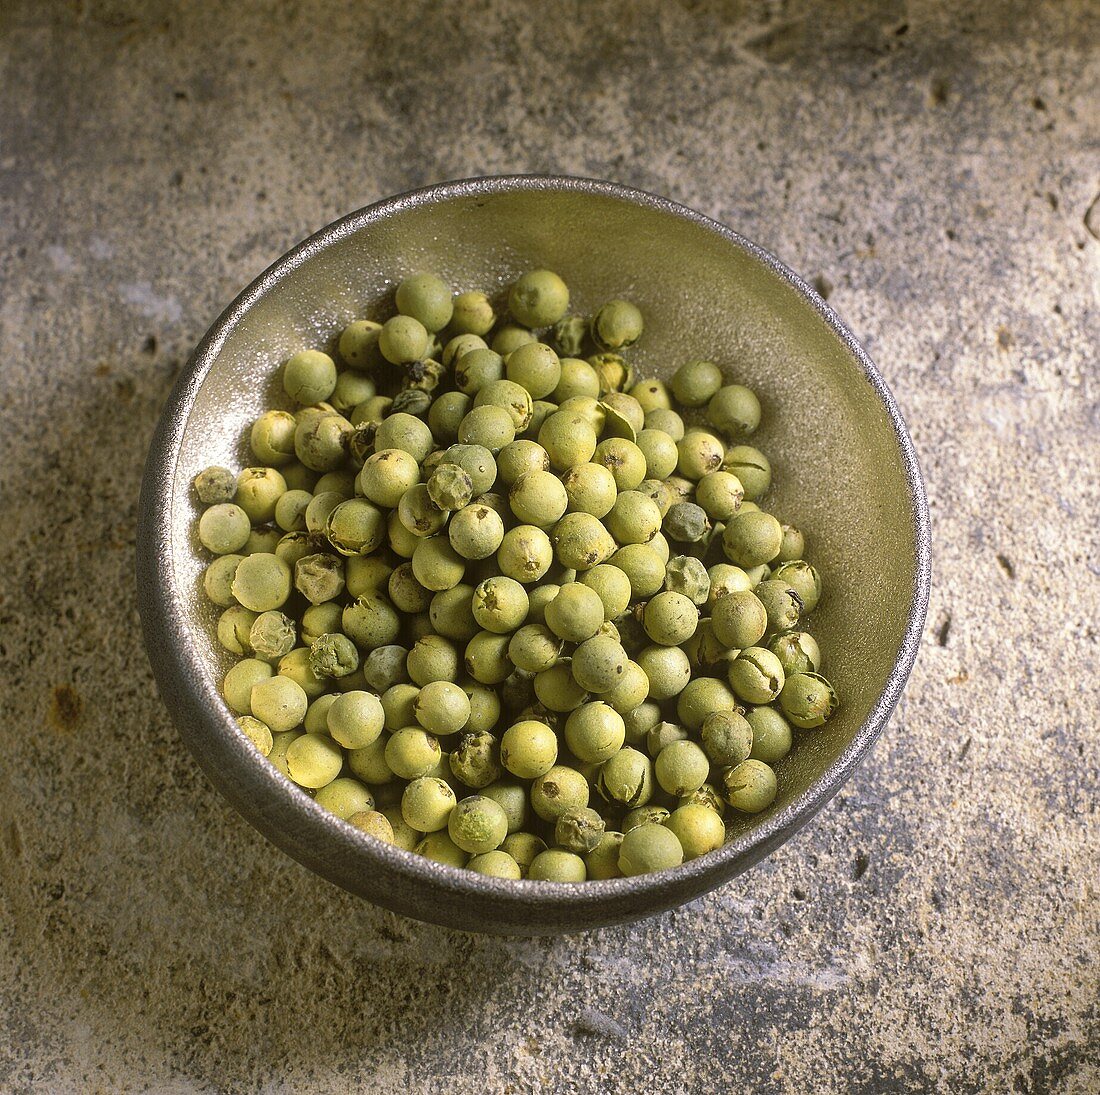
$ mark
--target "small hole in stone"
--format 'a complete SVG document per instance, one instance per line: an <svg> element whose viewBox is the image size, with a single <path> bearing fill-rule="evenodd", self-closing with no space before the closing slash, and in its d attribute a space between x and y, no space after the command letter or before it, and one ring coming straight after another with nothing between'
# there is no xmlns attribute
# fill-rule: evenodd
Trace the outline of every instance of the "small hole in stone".
<svg viewBox="0 0 1100 1095"><path fill-rule="evenodd" d="M951 614L946 614L944 619L937 632L937 644L941 647L947 647L952 620Z"/></svg>

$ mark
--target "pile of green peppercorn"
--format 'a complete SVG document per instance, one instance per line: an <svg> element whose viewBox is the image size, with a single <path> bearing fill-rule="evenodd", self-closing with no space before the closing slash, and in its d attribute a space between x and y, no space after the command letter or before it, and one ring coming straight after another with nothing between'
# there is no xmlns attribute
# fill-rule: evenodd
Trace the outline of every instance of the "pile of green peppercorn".
<svg viewBox="0 0 1100 1095"><path fill-rule="evenodd" d="M198 542L215 557L204 572L205 593L222 609L216 636L239 661L225 674L222 696L257 749L319 804L371 836L452 866L502 878L574 882L670 868L723 846L726 812L759 813L777 797L775 766L791 749L793 730L821 727L838 704L804 620L822 596L820 574L804 558L804 536L757 505L772 483L768 458L746 442L762 418L758 397L705 360L681 364L669 382L636 378L624 351L643 335L643 314L630 302L613 299L589 317L570 313L568 287L554 272L537 269L511 285L506 310L476 290L457 294L432 274L401 280L392 319L352 321L331 353L301 350L282 365L282 384L295 410L268 410L250 428L254 465L237 474L214 466L197 475ZM707 425L687 425L677 408L686 408Z"/></svg>

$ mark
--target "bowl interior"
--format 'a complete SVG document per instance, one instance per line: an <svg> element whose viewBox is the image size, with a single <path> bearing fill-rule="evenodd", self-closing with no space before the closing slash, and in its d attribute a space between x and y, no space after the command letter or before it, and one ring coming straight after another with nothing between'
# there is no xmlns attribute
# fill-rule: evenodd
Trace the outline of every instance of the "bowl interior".
<svg viewBox="0 0 1100 1095"><path fill-rule="evenodd" d="M320 244L308 245L252 293L252 301L226 329L211 368L197 381L170 482L171 575L188 631L211 681L218 681L229 663L212 638L216 612L203 596L190 481L203 466L218 463L235 468L248 464L247 426L264 408L288 405L276 378L279 364L296 349L327 345L350 318L389 315L394 285L404 274L432 269L458 288L500 289L526 269L545 266L560 272L570 286L575 309L587 311L611 296L635 300L646 317L645 336L631 352L639 376L667 377L683 361L704 357L721 365L728 379L751 385L763 402L764 423L753 439L773 463L774 483L764 507L806 532L807 555L823 575L826 592L810 623L824 653L824 670L842 697L839 712L823 730L801 734L791 755L778 766L779 795L769 812L735 823L734 836L761 825L811 790L843 753L879 703L899 655L918 582L918 519L897 433L880 396L835 324L763 256L658 203L640 204L613 193L534 187L492 192L444 192L435 199L391 202L384 216L350 218Z"/></svg>

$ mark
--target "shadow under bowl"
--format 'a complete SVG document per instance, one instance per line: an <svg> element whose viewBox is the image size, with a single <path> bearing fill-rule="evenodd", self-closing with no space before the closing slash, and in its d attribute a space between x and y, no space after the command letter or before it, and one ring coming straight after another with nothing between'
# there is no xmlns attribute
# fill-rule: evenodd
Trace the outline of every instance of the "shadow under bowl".
<svg viewBox="0 0 1100 1095"><path fill-rule="evenodd" d="M217 788L272 842L332 883L400 913L462 930L527 935L575 931L642 918L695 898L744 871L788 839L826 803L859 764L889 719L915 659L930 592L930 529L924 491L911 441L893 398L865 351L817 294L767 252L702 215L664 199L606 182L564 177L509 176L446 183L387 199L335 222L290 251L240 294L204 337L175 386L153 439L143 482L137 561L140 604L147 647L161 693L185 742ZM589 310L613 296L632 299L646 315L645 337L630 353L640 376L668 377L686 359L709 358L760 394L765 422L752 440L770 456L775 477L766 508L807 532L807 554L823 574L827 593L812 619L828 675L842 697L839 712L823 729L799 735L792 753L777 766L778 797L767 812L733 822L724 848L668 872L576 885L498 880L444 866L371 839L325 811L257 753L221 700L218 685L229 661L212 636L217 612L202 595L191 478L206 465L247 466L247 427L263 408L285 405L276 366L297 349L328 345L349 319L384 313L399 278L429 268L457 287L500 290L523 271L540 266L557 270L570 285L575 310Z"/></svg>

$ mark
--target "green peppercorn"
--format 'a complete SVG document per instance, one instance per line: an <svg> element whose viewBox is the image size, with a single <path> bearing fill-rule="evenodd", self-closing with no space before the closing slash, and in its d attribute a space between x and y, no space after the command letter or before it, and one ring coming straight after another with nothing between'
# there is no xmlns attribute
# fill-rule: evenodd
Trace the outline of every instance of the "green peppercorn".
<svg viewBox="0 0 1100 1095"><path fill-rule="evenodd" d="M838 703L836 694L831 684L817 672L794 674L786 680L779 695L780 706L791 723L802 729L811 729L820 726L834 713Z"/></svg>
<svg viewBox="0 0 1100 1095"><path fill-rule="evenodd" d="M752 730L752 747L748 758L762 761L772 765L783 759L789 752L792 746L792 732L790 724L774 706L763 706L748 709L745 717Z"/></svg>
<svg viewBox="0 0 1100 1095"><path fill-rule="evenodd" d="M723 784L726 801L735 809L745 813L758 813L772 804L777 794L777 783L775 774L769 765L757 760L748 759L733 767L726 769L723 774Z"/></svg>
<svg viewBox="0 0 1100 1095"><path fill-rule="evenodd" d="M558 322L567 312L569 304L569 290L563 280L556 274L548 270L535 270L521 276L513 285L509 294L509 310L518 322L528 327L535 328L550 326Z"/></svg>
<svg viewBox="0 0 1100 1095"><path fill-rule="evenodd" d="M290 743L285 752L287 774L296 783L303 787L316 790L332 782L339 774L344 757L339 746L328 735L314 734L303 734Z"/></svg>
<svg viewBox="0 0 1100 1095"><path fill-rule="evenodd" d="M203 513L199 521L198 536L200 543L211 552L221 555L229 555L239 552L245 545L251 531L251 522L245 510L234 503L220 503L212 506Z"/></svg>
<svg viewBox="0 0 1100 1095"><path fill-rule="evenodd" d="M564 883L584 882L587 876L585 860L574 853L560 849L548 849L535 856L530 865L527 876L531 881L544 881Z"/></svg>
<svg viewBox="0 0 1100 1095"><path fill-rule="evenodd" d="M746 703L757 704L770 703L778 697L785 681L783 669L777 657L768 650L760 647L745 648L729 665L729 682L737 697Z"/></svg>
<svg viewBox="0 0 1100 1095"><path fill-rule="evenodd" d="M625 671L628 659L625 651L617 638L597 634L579 644L574 652L572 662L572 673L578 684L588 692L599 694L608 692L620 681Z"/></svg>
<svg viewBox="0 0 1100 1095"><path fill-rule="evenodd" d="M464 559L479 560L490 556L501 547L505 536L504 523L500 516L486 505L479 503L475 503L462 507L452 516L448 528L449 542L456 553Z"/></svg>
<svg viewBox="0 0 1100 1095"><path fill-rule="evenodd" d="M707 405L707 421L729 437L739 437L751 435L759 425L761 418L761 407L757 396L749 388L735 384L724 386L712 396Z"/></svg>
<svg viewBox="0 0 1100 1095"><path fill-rule="evenodd" d="M584 858L588 879L600 880L623 877L618 865L618 859L624 834L614 831L605 831L596 846Z"/></svg>
<svg viewBox="0 0 1100 1095"><path fill-rule="evenodd" d="M537 673L534 680L534 689L538 701L551 711L566 712L574 710L587 700L588 694L574 679L569 665L560 663L550 668Z"/></svg>
<svg viewBox="0 0 1100 1095"><path fill-rule="evenodd" d="M453 300L451 290L443 281L433 274L421 273L403 279L396 289L396 304L400 313L418 320L429 333L439 331L450 322L453 314ZM383 350L389 360L403 360L393 358ZM415 355L407 360L417 360L419 356Z"/></svg>
<svg viewBox="0 0 1100 1095"><path fill-rule="evenodd" d="M677 696L684 689L691 677L691 667L687 654L679 647L654 645L639 651L635 659L649 679L649 698L660 702Z"/></svg>
<svg viewBox="0 0 1100 1095"><path fill-rule="evenodd" d="M607 759L600 768L597 787L605 801L632 807L645 805L652 795L654 779L652 761L644 754L629 747L624 747Z"/></svg>
<svg viewBox="0 0 1100 1095"><path fill-rule="evenodd" d="M398 315L386 321L378 335L378 347L384 359L394 364L406 364L423 360L427 354L430 342L429 333L422 322L413 316Z"/></svg>
<svg viewBox="0 0 1100 1095"><path fill-rule="evenodd" d="M484 293L477 291L467 291L457 295L453 301L452 329L462 335L484 336L493 328L496 318L491 303Z"/></svg>
<svg viewBox="0 0 1100 1095"><path fill-rule="evenodd" d="M534 780L531 789L531 804L536 814L544 821L554 822L567 810L574 808L579 809L587 806L589 799L589 783L581 773L567 766L555 765L548 772Z"/></svg>
<svg viewBox="0 0 1100 1095"><path fill-rule="evenodd" d="M553 467L564 471L587 462L592 458L597 446L596 432L592 425L576 412L558 411L548 416L538 431L538 442L546 451Z"/></svg>
<svg viewBox="0 0 1100 1095"><path fill-rule="evenodd" d="M819 646L813 636L804 631L791 631L774 637L769 644L769 649L779 660L784 672L788 676L797 672L817 672L821 665L821 654Z"/></svg>
<svg viewBox="0 0 1100 1095"><path fill-rule="evenodd" d="M451 766L455 776L467 786L476 789L485 787L499 779L501 774L498 739L492 734L487 732L464 733L451 756Z"/></svg>
<svg viewBox="0 0 1100 1095"><path fill-rule="evenodd" d="M647 634L655 643L677 648L692 637L698 625L699 615L696 605L683 594L667 591L655 595L645 606L643 623Z"/></svg>
<svg viewBox="0 0 1100 1095"><path fill-rule="evenodd" d="M475 588L472 603L472 609L475 621L485 630L500 634L509 634L521 626L527 616L529 608L528 594L521 583L505 576L497 576L485 580Z"/></svg>
<svg viewBox="0 0 1100 1095"><path fill-rule="evenodd" d="M768 579L757 584L754 588L754 594L764 606L768 617L768 632L781 632L791 629L798 623L803 607L802 599L787 582L773 579Z"/></svg>
<svg viewBox="0 0 1100 1095"><path fill-rule="evenodd" d="M321 352L313 350L304 350L296 353L289 358L283 367L283 386L290 398L303 405L314 405L322 402L330 396L335 386L337 378L336 366L331 357Z"/></svg>
<svg viewBox="0 0 1100 1095"><path fill-rule="evenodd" d="M237 717L237 723L239 727L263 757L267 757L271 753L273 746L273 736L269 727L254 716L243 715Z"/></svg>
<svg viewBox="0 0 1100 1095"><path fill-rule="evenodd" d="M670 386L677 401L686 407L702 407L720 390L722 383L722 375L720 369L714 364L704 361L693 361L680 366L673 375Z"/></svg>
<svg viewBox="0 0 1100 1095"><path fill-rule="evenodd" d="M569 808L559 814L555 822L555 842L564 849L577 855L584 856L591 852L598 846L606 828L604 820L594 809L586 808Z"/></svg>
<svg viewBox="0 0 1100 1095"><path fill-rule="evenodd" d="M696 543L703 540L711 530L711 523L702 507L690 502L680 502L671 505L663 521L663 528L670 538L679 543Z"/></svg>
<svg viewBox="0 0 1100 1095"><path fill-rule="evenodd" d="M712 764L722 767L737 765L750 756L753 745L753 727L744 714L734 709L713 711L704 718L701 730L702 746Z"/></svg>
<svg viewBox="0 0 1100 1095"><path fill-rule="evenodd" d="M712 610L712 626L719 641L729 648L740 650L756 645L767 631L767 614L764 606L752 592L740 590L731 592L714 603Z"/></svg>
<svg viewBox="0 0 1100 1095"><path fill-rule="evenodd" d="M711 677L700 676L690 680L677 696L677 717L690 731L699 732L708 715L715 712L732 710L736 706L735 697L723 682Z"/></svg>
<svg viewBox="0 0 1100 1095"><path fill-rule="evenodd" d="M601 702L584 703L570 713L565 723L564 732L565 741L573 755L583 762L597 764L604 762L620 751L625 739L625 725L621 715L608 705Z"/></svg>
<svg viewBox="0 0 1100 1095"><path fill-rule="evenodd" d="M627 877L678 866L683 862L684 852L676 833L664 826L648 823L636 827L625 833L620 849L618 864L623 875Z"/></svg>
<svg viewBox="0 0 1100 1095"><path fill-rule="evenodd" d="M236 477L228 469L218 466L211 466L198 473L193 481L196 494L201 502L208 505L232 502L236 491Z"/></svg>
<svg viewBox="0 0 1100 1095"><path fill-rule="evenodd" d="M726 452L723 462L723 469L734 474L743 485L744 497L747 501L754 501L765 493L770 487L772 475L770 463L761 451L751 446L741 445L732 448Z"/></svg>
<svg viewBox="0 0 1100 1095"><path fill-rule="evenodd" d="M782 562L794 561L803 559L805 554L805 539L803 533L797 528L788 524L782 524L783 539L780 551L777 559Z"/></svg>
<svg viewBox="0 0 1100 1095"><path fill-rule="evenodd" d="M556 597L546 606L545 615L546 624L552 632L566 641L579 643L594 636L604 620L603 604L596 592L581 584L575 582L561 588Z"/></svg>
<svg viewBox="0 0 1100 1095"><path fill-rule="evenodd" d="M725 841L725 827L720 816L705 805L689 803L676 808L665 823L666 827L674 834L682 847L684 859L689 861L707 853L721 848Z"/></svg>

